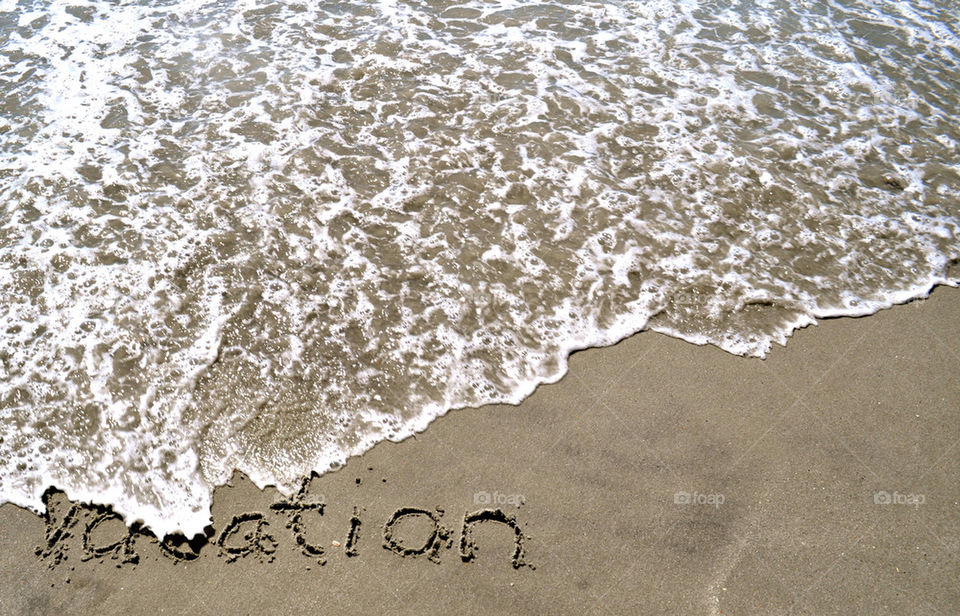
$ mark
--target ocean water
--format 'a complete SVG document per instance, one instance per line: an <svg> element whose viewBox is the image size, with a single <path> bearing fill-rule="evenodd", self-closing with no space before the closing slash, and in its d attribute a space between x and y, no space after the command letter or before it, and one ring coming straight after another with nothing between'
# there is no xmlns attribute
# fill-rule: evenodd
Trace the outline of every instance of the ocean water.
<svg viewBox="0 0 960 616"><path fill-rule="evenodd" d="M208 522L212 489L237 469L289 493L311 471L324 472L384 439L402 439L451 408L522 400L539 384L560 379L571 350L607 345L646 328L748 356L763 356L797 329L829 316L861 315L926 295L934 284L957 284L960 236L960 10L955 0L495 2L392 1L0 0L0 499L39 510L44 489L56 485L74 498L110 504L130 522L141 519L159 534L199 532Z"/></svg>

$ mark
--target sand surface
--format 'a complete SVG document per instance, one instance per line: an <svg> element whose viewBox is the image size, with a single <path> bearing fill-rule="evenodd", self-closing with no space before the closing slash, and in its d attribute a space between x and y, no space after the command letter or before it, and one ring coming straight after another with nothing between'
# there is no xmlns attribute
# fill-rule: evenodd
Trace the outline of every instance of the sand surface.
<svg viewBox="0 0 960 616"><path fill-rule="evenodd" d="M261 492L240 475L216 493L212 535L194 560L190 545L164 550L146 534L128 535L110 514L51 496L49 521L7 504L0 508L0 614L84 613L575 614L960 614L960 290L939 287L929 298L861 319L833 319L799 332L766 360L745 359L648 332L609 348L576 353L562 382L542 387L519 407L497 406L451 412L414 439L380 445L337 472L313 479L299 500L284 499L272 490Z"/></svg>

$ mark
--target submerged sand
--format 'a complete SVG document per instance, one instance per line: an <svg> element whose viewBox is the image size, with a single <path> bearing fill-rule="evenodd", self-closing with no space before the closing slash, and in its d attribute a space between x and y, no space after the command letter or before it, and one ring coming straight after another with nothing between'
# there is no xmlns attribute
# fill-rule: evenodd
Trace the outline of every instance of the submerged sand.
<svg viewBox="0 0 960 616"><path fill-rule="evenodd" d="M426 432L400 443L383 442L339 471L312 480L299 502L284 501L274 490L260 491L240 475L216 493L213 524L207 544L160 546L146 534L129 537L110 513L87 507L73 509L60 495L52 495L49 521L7 504L0 508L0 613L348 613L567 614L952 614L960 611L960 378L960 291L939 287L929 298L861 319L833 319L801 331L765 360L746 359L646 331L610 348L585 351L572 356L569 374L557 384L542 387L518 407L496 406L454 412L435 421Z"/></svg>

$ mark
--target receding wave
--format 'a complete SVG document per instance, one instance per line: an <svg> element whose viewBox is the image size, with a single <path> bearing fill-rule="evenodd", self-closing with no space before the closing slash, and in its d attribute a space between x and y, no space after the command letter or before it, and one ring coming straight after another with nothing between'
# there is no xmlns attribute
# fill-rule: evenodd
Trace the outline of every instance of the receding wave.
<svg viewBox="0 0 960 616"><path fill-rule="evenodd" d="M0 498L39 510L44 489L55 484L76 498L111 504L129 520L142 519L159 533L197 532L208 522L211 490L235 469L289 492L310 470L324 471L381 440L404 438L451 408L522 400L539 384L561 378L571 350L609 344L645 328L759 357L795 330L825 316L864 315L958 281L951 267L960 255L960 37L953 1L713 2L452 2L56 1L0 1Z"/></svg>

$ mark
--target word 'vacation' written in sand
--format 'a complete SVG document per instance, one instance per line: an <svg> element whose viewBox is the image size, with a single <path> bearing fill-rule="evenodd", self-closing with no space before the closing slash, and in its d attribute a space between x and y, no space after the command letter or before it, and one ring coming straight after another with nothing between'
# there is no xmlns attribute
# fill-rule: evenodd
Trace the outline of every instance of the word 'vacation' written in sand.
<svg viewBox="0 0 960 616"><path fill-rule="evenodd" d="M210 551L230 564L244 558L266 563L272 562L282 540L290 541L305 556L324 566L328 555L328 545L311 542L307 536L305 525L308 516L323 517L325 503L307 501L304 489L291 498L273 503L267 512L247 512L234 516L219 532L210 525L204 534L190 539L172 534L159 541L150 530L137 524L125 529L119 539L116 532L107 532L108 524L120 525L122 518L110 509L102 506L65 502L62 494L50 489L44 496L45 540L35 554L50 563L51 568L59 566L69 559L70 554L79 550L81 560L115 561L117 567L137 564L140 560L138 540L156 544L161 554L179 564L195 560ZM512 533L514 548L510 560L513 568L534 567L525 560L525 535L515 517L498 508L487 508L465 513L459 525L459 541L454 541L455 531L444 524L442 508L401 507L388 517L381 529L381 548L405 558L424 558L439 565L443 553L456 545L460 560L466 564L475 559L478 549L472 530L480 524L497 524ZM348 523L346 543L330 542L334 548L342 548L347 557L360 556L360 542L363 526L363 510L355 506ZM415 522L425 531L412 538L398 530L406 522ZM283 524L287 532L277 530Z"/></svg>

